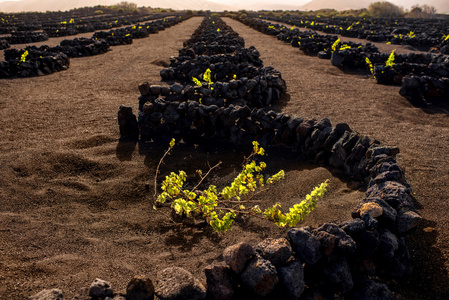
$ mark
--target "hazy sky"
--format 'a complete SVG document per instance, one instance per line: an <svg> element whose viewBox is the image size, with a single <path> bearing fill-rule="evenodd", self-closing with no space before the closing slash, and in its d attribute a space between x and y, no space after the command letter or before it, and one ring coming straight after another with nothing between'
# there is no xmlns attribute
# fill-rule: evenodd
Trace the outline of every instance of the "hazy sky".
<svg viewBox="0 0 449 300"><path fill-rule="evenodd" d="M311 1L312 0L264 0L260 1L255 1L253 2L272 3L280 3L294 5L302 5L307 3ZM231 5L239 3L241 3L241 0L235 1L237 0L210 0L217 3L218 3ZM415 0L417 1L409 1L417 4L421 3L425 3L428 1L419 0ZM405 2L403 1L394 0L390 0L388 1L393 3L397 2ZM9 1L21 1L19 0L0 0L0 2ZM373 0L373 2L376 1L386 1L384 0ZM118 3L122 0L117 0ZM134 2L131 0L127 1L130 2Z"/></svg>
<svg viewBox="0 0 449 300"><path fill-rule="evenodd" d="M395 4L401 6L406 7L411 6L417 4L421 5L424 4L428 4L432 2L432 0L372 0L371 2L383 1L387 1ZM311 1L312 0L261 0L257 1L253 0L248 2L270 3L279 3L298 6L303 5ZM210 1L223 4L232 5L240 4L243 2L240 0L210 0ZM338 3L338 0L334 0L334 1Z"/></svg>
<svg viewBox="0 0 449 300"><path fill-rule="evenodd" d="M277 4L290 5L297 7L306 4L312 0L247 0L242 2L242 0L209 0L209 1L233 7L241 7L243 3L245 7L250 7L255 6L260 7L260 5L269 4L270 8ZM431 5L438 0L372 0L372 2L381 1L388 1L397 5L401 6L405 8L409 8L413 5L418 4L429 4ZM129 2L139 2L141 3L145 1L139 0L126 0ZM157 1L151 0L147 3L153 2L164 3L164 0ZM11 1L21 1L19 0L0 0L0 2ZM206 0L196 0L197 4L204 3L202 2ZM117 0L116 3L117 3L123 0ZM338 0L334 0L334 1L338 3ZM99 3L100 1L93 1ZM176 1L181 3L183 1ZM60 0L63 1L68 1L66 0Z"/></svg>

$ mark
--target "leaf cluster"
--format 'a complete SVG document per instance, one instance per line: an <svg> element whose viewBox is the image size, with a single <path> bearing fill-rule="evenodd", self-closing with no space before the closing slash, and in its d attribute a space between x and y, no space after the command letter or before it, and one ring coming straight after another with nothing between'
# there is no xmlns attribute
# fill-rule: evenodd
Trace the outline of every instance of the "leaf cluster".
<svg viewBox="0 0 449 300"><path fill-rule="evenodd" d="M29 53L30 52L26 51L21 55L20 62L25 62L27 57L29 54Z"/></svg>
<svg viewBox="0 0 449 300"><path fill-rule="evenodd" d="M374 75L374 66L373 64L367 56L365 59L365 61L369 67L370 68L370 72Z"/></svg>
<svg viewBox="0 0 449 300"><path fill-rule="evenodd" d="M203 74L203 80L208 83L209 88L213 83L213 82L211 78L211 70L209 67ZM196 77L192 77L192 81L198 86L202 86L202 85L201 81L197 78Z"/></svg>
<svg viewBox="0 0 449 300"><path fill-rule="evenodd" d="M332 52L336 51L337 49L337 47L340 43L341 42L340 39L337 39L333 44L331 47L332 48Z"/></svg>
<svg viewBox="0 0 449 300"><path fill-rule="evenodd" d="M293 227L301 221L303 221L310 212L316 208L317 202L319 199L323 197L326 192L329 181L325 181L318 186L313 189L311 193L306 196L306 199L297 204L290 208L288 213L284 214L280 211L281 204L277 203L272 207L264 211L264 217L273 222L278 226L283 227L288 226Z"/></svg>
<svg viewBox="0 0 449 300"><path fill-rule="evenodd" d="M284 179L286 173L282 170L268 178L264 178L263 172L267 167L266 163L253 160L254 156L264 156L265 150L254 140L252 154L245 160L242 170L234 179L232 183L219 191L215 185L210 185L204 190L198 189L201 184L214 168L218 167L220 163L213 167L203 176L202 171L197 172L201 179L195 187L189 190L184 187L187 177L184 171L170 173L161 184L162 193L156 197L156 202L160 204L168 202L175 213L188 218L199 218L205 220L218 232L224 232L230 229L237 215L250 215L270 221L281 227L288 226L292 227L305 218L316 206L317 200L322 197L326 191L328 180L315 188L303 201L293 206L286 215L281 212L281 205L277 203L263 212L259 206L260 201L256 199L259 194L268 190L272 184ZM167 154L173 147L175 142L174 138L159 165Z"/></svg>
<svg viewBox="0 0 449 300"><path fill-rule="evenodd" d="M393 50L390 55L386 62L385 66L388 67L392 67L394 63L395 57L395 50Z"/></svg>

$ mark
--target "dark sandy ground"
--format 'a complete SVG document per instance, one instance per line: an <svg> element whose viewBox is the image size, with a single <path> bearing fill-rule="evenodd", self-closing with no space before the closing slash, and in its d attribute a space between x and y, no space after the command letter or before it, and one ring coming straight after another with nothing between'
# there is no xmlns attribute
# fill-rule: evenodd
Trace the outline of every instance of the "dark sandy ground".
<svg viewBox="0 0 449 300"><path fill-rule="evenodd" d="M156 84L160 82L159 72L199 25L202 18L194 18L143 40L135 40L132 45L115 47L106 55L73 59L69 70L42 77L0 81L0 261L0 299L23 299L45 288L62 288L69 300L80 289L88 285L97 277L110 281L115 291L122 291L134 275L145 274L152 276L168 266L184 267L204 282L203 268L215 260L220 260L223 248L241 241L256 242L265 237L283 235L285 230L259 220L241 220L226 234L217 234L208 228L188 227L173 223L162 211L154 211L151 206L152 184L148 191L144 186L153 180L156 166L166 145L150 145L146 147L133 143L120 143L116 115L121 104L137 109L138 83L145 81ZM288 85L288 96L274 109L293 115L318 118L329 117L333 123L346 122L354 129L386 144L400 147L399 162L404 167L425 222L407 239L416 269L412 277L393 286L408 299L444 299L448 297L448 228L449 136L447 107L416 108L398 94L399 87L380 86L367 74L354 73L331 66L330 62L304 55L297 49L255 31L235 21L224 18L245 40L247 47L253 45L258 49L265 64L280 70ZM293 154L280 149L270 149L265 160L272 171L285 169L287 178L260 199L269 204L281 200L286 207L301 199L314 186L327 179L332 179L329 192L304 224L315 226L326 221L339 221L348 219L352 210L364 196L363 189L325 168L314 166ZM239 168L246 150L219 145L190 146L180 145L166 161L161 174L183 169L193 176L196 169L207 169L207 162L224 161L223 166L209 181L221 185L230 181Z"/></svg>

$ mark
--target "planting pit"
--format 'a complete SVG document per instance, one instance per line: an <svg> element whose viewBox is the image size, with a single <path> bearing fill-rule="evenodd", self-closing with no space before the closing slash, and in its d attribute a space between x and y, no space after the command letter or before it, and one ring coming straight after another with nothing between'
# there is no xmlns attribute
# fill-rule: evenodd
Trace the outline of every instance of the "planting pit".
<svg viewBox="0 0 449 300"><path fill-rule="evenodd" d="M356 208L365 194L365 189L360 182L352 181L339 170L317 166L301 156L282 146L265 148L267 154L259 159L268 165L263 176L267 178L281 170L285 170L285 179L273 185L270 190L258 196L262 210L279 202L285 210L304 199L307 194L316 186L329 179L330 182L326 196L318 202L318 207L300 225L316 227L325 222L332 222L339 223L347 220L350 216L350 212ZM186 188L189 189L199 181L196 170L201 170L204 174L209 170L209 166L213 166L220 162L220 166L212 171L210 175L204 182L200 189L205 189L210 185L216 185L219 191L231 183L241 170L244 157L249 155L252 149L247 147L238 147L229 143L213 140L209 140L200 144L188 145L182 142L174 147L172 154L165 159L158 177L158 185L171 172L185 171L188 178ZM271 234L277 235L286 229L280 229L269 222L252 217L243 223L236 222L236 226L241 227L248 223L261 226L262 230L254 230L262 237L267 237ZM157 155L161 155L160 151L152 150L142 150L141 154L149 152L146 160L154 169ZM153 181L151 181L151 189L153 192ZM281 199L278 195L282 195Z"/></svg>

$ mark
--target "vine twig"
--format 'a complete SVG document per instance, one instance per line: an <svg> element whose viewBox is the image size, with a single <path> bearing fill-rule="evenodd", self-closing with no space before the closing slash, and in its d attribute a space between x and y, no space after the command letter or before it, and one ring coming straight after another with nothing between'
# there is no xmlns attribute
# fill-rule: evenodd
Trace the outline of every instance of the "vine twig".
<svg viewBox="0 0 449 300"><path fill-rule="evenodd" d="M162 163L165 158L169 153L173 147L174 145L174 139L172 139L170 143L170 147L166 150L164 154L160 160L157 167L154 180L154 200L158 199L157 198L157 175L158 177L160 167Z"/></svg>
<svg viewBox="0 0 449 300"><path fill-rule="evenodd" d="M193 191L197 190L198 188L204 180L210 173L213 169L217 168L218 166L222 164L222 163L220 160L215 166L211 167L210 166L209 164L209 169L207 173L203 176L199 176L202 178L201 179L198 183L192 190Z"/></svg>

